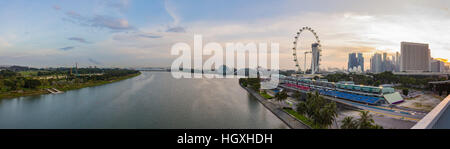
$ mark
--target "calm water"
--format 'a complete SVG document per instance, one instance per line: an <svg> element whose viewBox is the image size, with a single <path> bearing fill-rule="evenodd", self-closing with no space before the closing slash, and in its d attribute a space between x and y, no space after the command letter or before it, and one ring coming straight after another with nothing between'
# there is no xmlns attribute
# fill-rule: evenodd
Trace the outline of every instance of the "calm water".
<svg viewBox="0 0 450 149"><path fill-rule="evenodd" d="M143 72L141 76L106 85L71 91L56 95L46 95L0 100L0 128L117 128L224 128L288 128L285 124L239 86L237 79L173 79L169 72Z"/></svg>

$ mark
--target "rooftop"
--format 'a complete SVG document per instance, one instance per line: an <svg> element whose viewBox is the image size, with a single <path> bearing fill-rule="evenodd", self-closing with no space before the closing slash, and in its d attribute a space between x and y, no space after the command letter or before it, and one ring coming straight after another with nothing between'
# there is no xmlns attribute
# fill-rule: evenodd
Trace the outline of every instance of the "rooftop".
<svg viewBox="0 0 450 149"><path fill-rule="evenodd" d="M414 126L413 125L412 129L450 129L450 111L448 107L449 107L450 103L450 96L446 98L430 112L423 118Z"/></svg>

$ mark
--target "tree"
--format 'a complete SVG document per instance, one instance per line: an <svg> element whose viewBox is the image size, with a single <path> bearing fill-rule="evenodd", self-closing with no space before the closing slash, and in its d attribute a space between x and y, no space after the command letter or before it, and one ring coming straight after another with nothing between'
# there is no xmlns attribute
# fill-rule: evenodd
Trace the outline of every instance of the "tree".
<svg viewBox="0 0 450 149"><path fill-rule="evenodd" d="M260 83L260 79L258 78L248 78L247 80L249 85L251 85L251 88L256 91L259 91L261 86Z"/></svg>
<svg viewBox="0 0 450 149"><path fill-rule="evenodd" d="M342 122L341 129L358 129L358 125L357 121L353 120L353 117L346 117L340 122Z"/></svg>
<svg viewBox="0 0 450 149"><path fill-rule="evenodd" d="M326 128L331 125L332 125L337 115L337 106L335 102L328 102L327 100L320 96L318 92L313 93L315 94L309 93L308 93L306 102L300 102L297 106L297 112L298 112L305 115L310 118L313 122L315 124L321 127L322 128Z"/></svg>
<svg viewBox="0 0 450 149"><path fill-rule="evenodd" d="M360 130L361 129L368 129L372 128L372 123L374 123L374 121L368 111L361 111L360 115L360 119L358 121Z"/></svg>
<svg viewBox="0 0 450 149"><path fill-rule="evenodd" d="M13 77L19 75L17 73L10 70L4 70L0 71L0 78L6 78Z"/></svg>
<svg viewBox="0 0 450 149"><path fill-rule="evenodd" d="M31 79L26 79L24 82L24 88L35 89L42 84L41 83L39 80Z"/></svg>
<svg viewBox="0 0 450 149"><path fill-rule="evenodd" d="M402 92L405 96L408 96L409 92L409 89L403 89Z"/></svg>
<svg viewBox="0 0 450 149"><path fill-rule="evenodd" d="M381 85L381 81L379 80L373 83L375 84L372 85L376 86L380 86Z"/></svg>
<svg viewBox="0 0 450 149"><path fill-rule="evenodd" d="M292 96L294 98L298 100L301 100L302 95L299 91L295 91Z"/></svg>
<svg viewBox="0 0 450 149"><path fill-rule="evenodd" d="M17 85L15 80L5 79L3 82L4 85L6 86L8 91L15 90L17 90Z"/></svg>
<svg viewBox="0 0 450 149"><path fill-rule="evenodd" d="M280 92L275 95L276 99L280 104L281 106L281 102L287 99L288 97L287 92L284 90Z"/></svg>
<svg viewBox="0 0 450 149"><path fill-rule="evenodd" d="M372 117L369 113L368 111L360 111L360 118L356 120L353 119L353 117L346 117L340 122L342 122L341 129L383 129L383 127L374 123L374 121Z"/></svg>

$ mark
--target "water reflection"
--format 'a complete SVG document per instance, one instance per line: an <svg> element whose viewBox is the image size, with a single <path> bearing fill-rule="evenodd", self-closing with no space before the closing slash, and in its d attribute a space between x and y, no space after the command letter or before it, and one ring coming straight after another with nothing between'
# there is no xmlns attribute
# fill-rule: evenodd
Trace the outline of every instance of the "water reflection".
<svg viewBox="0 0 450 149"><path fill-rule="evenodd" d="M0 128L126 128L246 128L287 128L287 126L239 86L236 79L175 79L167 72L144 72L139 76L134 78L100 86L81 89L55 95L46 95L0 100Z"/></svg>

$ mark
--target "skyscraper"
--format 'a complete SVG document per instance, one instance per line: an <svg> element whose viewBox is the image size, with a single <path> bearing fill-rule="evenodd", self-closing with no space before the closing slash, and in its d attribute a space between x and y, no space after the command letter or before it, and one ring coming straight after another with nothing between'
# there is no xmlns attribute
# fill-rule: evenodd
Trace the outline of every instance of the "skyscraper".
<svg viewBox="0 0 450 149"><path fill-rule="evenodd" d="M348 71L359 71L364 72L364 58L362 54L363 53L351 53L349 54L348 65Z"/></svg>
<svg viewBox="0 0 450 149"><path fill-rule="evenodd" d="M431 71L430 64L430 58L431 60L429 45L427 44L417 43L405 42L401 42L401 64L400 71L411 72L427 72Z"/></svg>
<svg viewBox="0 0 450 149"><path fill-rule="evenodd" d="M383 64L382 55L378 53L376 53L371 57L370 61L371 69L370 67L371 71L371 72L376 73L384 72L383 71L383 66L382 68Z"/></svg>
<svg viewBox="0 0 450 149"><path fill-rule="evenodd" d="M351 53L349 54L348 63L348 71L351 71L356 65L357 67L357 60L356 53Z"/></svg>
<svg viewBox="0 0 450 149"><path fill-rule="evenodd" d="M358 53L358 59L357 57L358 62L358 66L360 66L362 72L364 72L364 58L362 53Z"/></svg>
<svg viewBox="0 0 450 149"><path fill-rule="evenodd" d="M395 66L395 71L398 72L400 71L400 66L401 60L400 53L398 52L396 52L395 59L396 57Z"/></svg>

